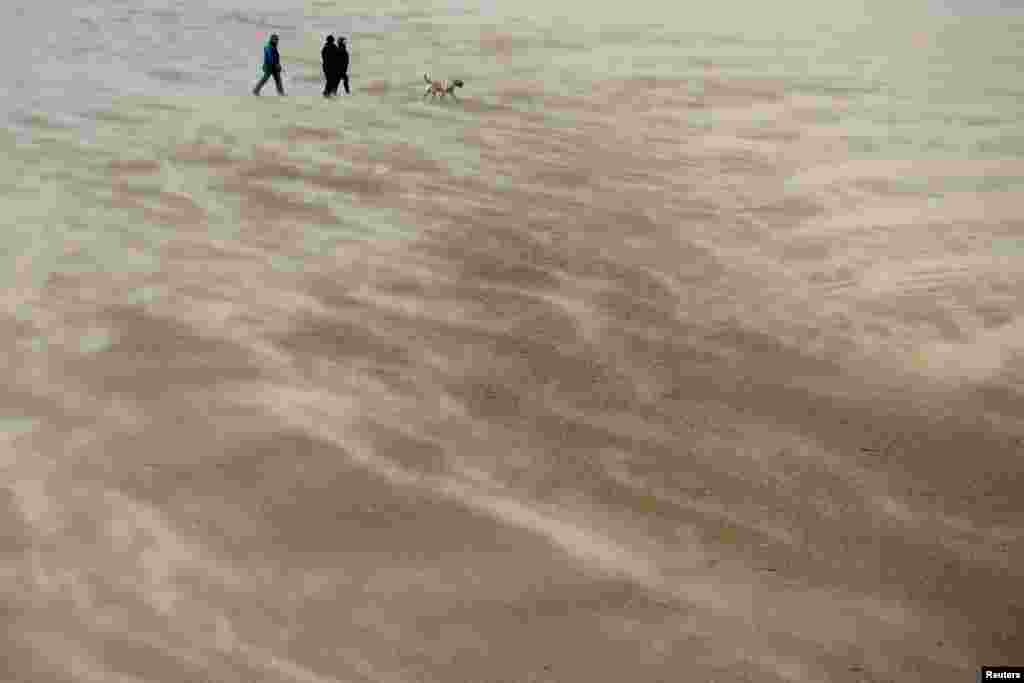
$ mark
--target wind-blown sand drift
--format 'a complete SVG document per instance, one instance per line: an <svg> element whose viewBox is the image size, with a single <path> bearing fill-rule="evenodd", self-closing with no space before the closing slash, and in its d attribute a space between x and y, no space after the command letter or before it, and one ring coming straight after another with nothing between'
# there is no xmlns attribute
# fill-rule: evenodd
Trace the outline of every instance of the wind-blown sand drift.
<svg viewBox="0 0 1024 683"><path fill-rule="evenodd" d="M947 165L904 159L855 159L847 131L829 120L850 98L801 94L783 82L700 67L692 77L606 76L577 84L487 74L481 65L458 106L429 105L385 70L364 76L361 96L331 106L298 97L124 105L100 127L109 147L73 148L70 133L41 132L37 149L14 148L4 187L23 257L11 268L6 307L3 575L4 652L12 680L35 681L815 681L966 680L980 663L1011 663L1022 643L1022 525L1021 268L1005 249L1024 227L1012 189L927 195L904 187L912 179L935 187L949 178L1024 177L1019 159ZM462 25L459 35L479 35L477 63L527 64L525 38ZM361 57L370 63L398 37L363 38ZM32 226L61 226L58 240L27 236ZM618 41L640 41L624 27Z"/></svg>

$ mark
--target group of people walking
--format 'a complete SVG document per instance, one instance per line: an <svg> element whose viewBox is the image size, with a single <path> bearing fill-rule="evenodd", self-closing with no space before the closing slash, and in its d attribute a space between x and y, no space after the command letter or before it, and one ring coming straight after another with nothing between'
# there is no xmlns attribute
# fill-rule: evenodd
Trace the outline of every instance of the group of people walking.
<svg viewBox="0 0 1024 683"><path fill-rule="evenodd" d="M343 83L346 94L350 94L348 73L349 57L344 37L339 37L336 44L334 36L328 35L321 52L325 82L324 97L337 96L339 85Z"/></svg>
<svg viewBox="0 0 1024 683"><path fill-rule="evenodd" d="M333 35L328 35L321 53L325 83L323 94L325 98L337 95L339 86L343 84L346 94L350 94L348 71L349 57L344 37L339 37L336 42ZM281 76L283 70L278 49L279 36L273 33L264 48L263 59L263 75L253 90L253 95L259 95L264 85L273 77L278 94L285 95Z"/></svg>

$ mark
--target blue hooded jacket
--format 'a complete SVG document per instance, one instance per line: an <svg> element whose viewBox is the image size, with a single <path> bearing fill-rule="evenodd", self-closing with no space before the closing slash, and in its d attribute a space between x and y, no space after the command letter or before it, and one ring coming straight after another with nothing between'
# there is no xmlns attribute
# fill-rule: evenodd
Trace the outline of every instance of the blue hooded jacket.
<svg viewBox="0 0 1024 683"><path fill-rule="evenodd" d="M280 56L277 47L271 43L268 42L264 49L264 57L263 68L267 71L277 71L280 67Z"/></svg>

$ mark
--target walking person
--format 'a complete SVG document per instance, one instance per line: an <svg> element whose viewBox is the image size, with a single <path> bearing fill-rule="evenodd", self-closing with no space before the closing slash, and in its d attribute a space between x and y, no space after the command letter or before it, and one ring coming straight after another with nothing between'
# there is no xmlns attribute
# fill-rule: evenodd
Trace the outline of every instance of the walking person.
<svg viewBox="0 0 1024 683"><path fill-rule="evenodd" d="M272 33L267 44L264 48L263 76L253 89L253 95L259 95L262 88L272 76L273 77L278 94L284 96L284 91L281 76L283 69L281 65L278 47L279 36Z"/></svg>
<svg viewBox="0 0 1024 683"><path fill-rule="evenodd" d="M348 70L350 58L346 44L346 39L343 37L338 37L338 81L335 81L334 90L336 95L339 82L344 84L346 95L350 95Z"/></svg>
<svg viewBox="0 0 1024 683"><path fill-rule="evenodd" d="M333 35L328 35L321 51L325 84L323 95L326 98L336 94L340 79L339 72L339 52Z"/></svg>

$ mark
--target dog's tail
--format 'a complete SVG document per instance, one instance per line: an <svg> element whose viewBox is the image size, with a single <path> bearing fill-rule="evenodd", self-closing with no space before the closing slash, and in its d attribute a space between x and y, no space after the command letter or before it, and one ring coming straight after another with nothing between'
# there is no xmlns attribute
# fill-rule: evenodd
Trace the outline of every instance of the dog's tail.
<svg viewBox="0 0 1024 683"><path fill-rule="evenodd" d="M428 74L425 73L424 75L424 79L426 83L430 84L432 82Z"/></svg>

